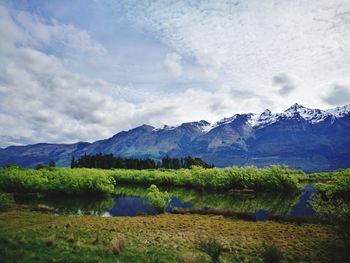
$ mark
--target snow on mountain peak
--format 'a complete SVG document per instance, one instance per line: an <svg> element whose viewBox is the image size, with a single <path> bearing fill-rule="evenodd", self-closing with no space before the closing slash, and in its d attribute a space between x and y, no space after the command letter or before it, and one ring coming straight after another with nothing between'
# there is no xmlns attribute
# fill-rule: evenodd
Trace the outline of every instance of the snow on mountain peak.
<svg viewBox="0 0 350 263"><path fill-rule="evenodd" d="M192 124L198 127L210 126L211 124L208 122L204 120L199 120L201 121L192 122Z"/></svg>
<svg viewBox="0 0 350 263"><path fill-rule="evenodd" d="M290 118L294 117L299 114L302 118L314 124L315 123L322 121L331 115L327 112L319 109L310 109L296 103L295 103L284 112L285 117Z"/></svg>
<svg viewBox="0 0 350 263"><path fill-rule="evenodd" d="M210 130L211 128L211 124L208 122L204 120L199 120L201 121L197 121L184 123L180 125L176 125L172 126L168 125L163 125L162 127L154 128L153 131L168 131L173 130L180 127L184 125L190 125L196 127L202 131L202 132L206 132Z"/></svg>
<svg viewBox="0 0 350 263"><path fill-rule="evenodd" d="M336 117L342 117L350 113L350 104L348 105L342 106L327 110L327 112L335 116Z"/></svg>
<svg viewBox="0 0 350 263"><path fill-rule="evenodd" d="M204 120L200 120L202 121L194 122L191 124L197 127L203 132L207 132L211 129L212 125L208 122Z"/></svg>
<svg viewBox="0 0 350 263"><path fill-rule="evenodd" d="M335 115L331 111L337 112L338 116L342 116L350 112L350 105L342 107L339 107L333 110L325 111L318 109L313 109L307 108L297 103L295 103L283 112L281 113L272 114L268 109L261 113L259 117L254 116L249 120L250 126L262 128L274 123L282 119L287 119L302 118L307 121L313 124L320 122L327 118Z"/></svg>
<svg viewBox="0 0 350 263"><path fill-rule="evenodd" d="M212 126L210 123L204 120L199 120L201 121L197 121L185 123L181 124L184 125L189 125L193 126L197 128L203 132L206 132L210 130Z"/></svg>
<svg viewBox="0 0 350 263"><path fill-rule="evenodd" d="M302 107L304 106L297 104L299 103L295 103L286 110L284 111L287 112L297 112L301 109L303 109L306 107Z"/></svg>
<svg viewBox="0 0 350 263"><path fill-rule="evenodd" d="M259 117L259 119L265 119L271 117L272 115L271 111L268 109L267 109L262 113L261 114Z"/></svg>
<svg viewBox="0 0 350 263"><path fill-rule="evenodd" d="M218 126L230 123L236 119L238 115L236 113L234 116L227 118L226 117L216 122L216 124L214 124L213 128Z"/></svg>
<svg viewBox="0 0 350 263"><path fill-rule="evenodd" d="M178 126L163 125L163 127L154 128L153 131L156 131L167 130L167 131L176 129Z"/></svg>
<svg viewBox="0 0 350 263"><path fill-rule="evenodd" d="M244 118L244 122L245 121L250 124L250 126L257 128L262 128L277 122L280 120L290 119L301 118L310 123L315 124L323 121L328 118L332 118L332 122L337 118L345 117L343 116L350 114L350 104L332 109L327 110L313 109L305 107L297 103L295 103L283 112L274 114L268 109L264 110L260 115L251 113L247 114L236 114L231 117L221 119L214 124L213 125L208 122L204 120L186 123L194 126L200 129L204 134L215 128L219 126L229 124L236 120ZM154 131L165 130L171 130L175 129L180 126L171 126L165 125L161 128L155 128Z"/></svg>

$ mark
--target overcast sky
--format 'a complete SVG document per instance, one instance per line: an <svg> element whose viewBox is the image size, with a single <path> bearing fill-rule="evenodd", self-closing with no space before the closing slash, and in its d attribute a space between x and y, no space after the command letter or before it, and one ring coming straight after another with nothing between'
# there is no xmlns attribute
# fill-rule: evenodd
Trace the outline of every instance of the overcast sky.
<svg viewBox="0 0 350 263"><path fill-rule="evenodd" d="M274 112L283 111L295 102L311 108L327 109L350 103L350 0L250 0L216 1L194 0L190 1L94 0L8 1L0 0L0 147L16 144L25 144L41 142L60 142L92 141L109 137L122 130L126 130L145 123L157 126L165 124L174 125L184 122L204 119L210 122L239 113L259 113L268 108Z"/></svg>

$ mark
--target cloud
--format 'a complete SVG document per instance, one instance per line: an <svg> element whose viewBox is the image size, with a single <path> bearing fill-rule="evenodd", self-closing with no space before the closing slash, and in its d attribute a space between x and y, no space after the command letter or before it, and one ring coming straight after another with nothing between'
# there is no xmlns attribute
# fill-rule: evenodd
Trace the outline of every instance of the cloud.
<svg viewBox="0 0 350 263"><path fill-rule="evenodd" d="M350 2L346 0L311 0L306 2L270 0L264 1L252 0L235 3L231 1L192 1L188 0L176 1L121 1L117 4L124 5L126 15L136 26L152 32L162 41L171 47L184 58L193 58L201 67L209 67L219 75L221 84L252 93L255 97L260 98L266 94L270 94L272 99L280 109L295 101L311 106L318 107L326 106L320 94L320 90L327 90L330 84L335 82L347 75L350 70L350 38L349 32L350 28ZM280 72L286 72L300 81L284 85L278 93L275 92L275 85L270 81ZM288 99L280 103L280 96L289 93ZM298 86L291 94L292 86Z"/></svg>
<svg viewBox="0 0 350 263"><path fill-rule="evenodd" d="M35 16L13 10L9 10L0 5L0 33L4 36L0 51L0 129L1 147L14 143L43 142L69 142L81 140L94 140L111 134L118 126L125 127L132 127L129 119L134 113L136 108L134 104L121 99L115 99L110 94L118 90L118 86L109 84L102 80L94 79L72 72L65 68L61 55L79 52L98 53L103 52L102 45L91 39L87 33L69 25L64 25L57 22L49 23ZM46 48L55 46L59 42L65 52L60 54L45 54ZM82 46L78 48L78 41Z"/></svg>
<svg viewBox="0 0 350 263"><path fill-rule="evenodd" d="M324 98L324 101L331 105L341 105L350 104L350 86L347 86L336 84L335 83L328 93Z"/></svg>
<svg viewBox="0 0 350 263"><path fill-rule="evenodd" d="M106 54L106 50L101 43L94 41L87 31L77 28L69 24L62 24L55 20L48 21L36 15L32 15L23 11L14 12L14 10L11 15L14 23L18 26L22 33L25 41L22 39L21 43L29 45L36 48L49 48L52 50L58 51L59 55L73 54L77 52L87 55L99 54L102 55Z"/></svg>
<svg viewBox="0 0 350 263"><path fill-rule="evenodd" d="M290 93L296 88L291 78L287 75L283 73L281 73L279 74L274 76L273 79L273 83L279 87L278 93L282 96L288 95Z"/></svg>
<svg viewBox="0 0 350 263"><path fill-rule="evenodd" d="M165 58L164 63L164 64L171 73L176 76L179 76L183 74L183 69L181 65L181 61L182 57L176 53L168 53Z"/></svg>
<svg viewBox="0 0 350 263"><path fill-rule="evenodd" d="M91 141L108 137L122 130L126 130L145 123L156 126L169 125L204 119L213 122L236 113L258 112L268 107L274 111L283 110L295 101L307 106L321 108L328 104L347 103L350 79L344 79L350 69L350 42L349 1L335 0L331 2L324 0L310 0L307 5L292 1L252 0L234 4L228 1L148 1L119 0L116 5L126 11L119 14L127 36L136 32L142 33L127 41L120 36L107 43L93 37L91 32L63 22L31 13L8 8L0 4L0 35L4 36L0 44L0 147L22 143ZM329 91L331 83L343 83L335 86ZM119 38L127 49L120 48ZM169 78L169 70L176 78ZM139 45L146 38L145 46ZM111 50L111 46L117 46L117 50ZM113 74L113 81L107 79ZM281 101L281 95L287 98ZM276 85L280 86L276 93Z"/></svg>
<svg viewBox="0 0 350 263"><path fill-rule="evenodd" d="M28 13L18 13L14 10L8 10L0 5L1 18L0 31L5 37L0 52L0 147L16 144L45 142L56 143L66 143L80 141L92 141L109 137L117 132L135 127L144 123L159 126L203 119L214 121L226 114L230 116L234 114L232 105L238 105L238 100L242 106L234 108L242 111L249 103L260 107L258 101L247 100L242 97L236 99L232 97L230 89L222 88L211 90L204 90L200 88L188 88L181 92L152 93L144 91L140 91L132 86L122 86L74 72L67 68L65 61L68 55L80 58L75 55L76 43L65 35L56 34L57 28L65 28L66 25L55 22L54 26L42 19ZM181 57L174 53L170 53L167 57L176 73L180 73L176 65L180 65ZM48 52L47 48L55 45L62 42L62 49L66 52ZM92 47L103 46L89 37ZM71 28L72 32L80 34L79 28ZM88 48L85 52L96 52L94 48ZM23 17L22 24L17 21L19 16ZM21 25L27 23L28 28Z"/></svg>

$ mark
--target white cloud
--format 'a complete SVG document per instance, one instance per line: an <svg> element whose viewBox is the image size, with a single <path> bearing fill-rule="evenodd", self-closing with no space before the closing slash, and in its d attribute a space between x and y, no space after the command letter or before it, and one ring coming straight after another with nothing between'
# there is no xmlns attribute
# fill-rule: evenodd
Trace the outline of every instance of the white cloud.
<svg viewBox="0 0 350 263"><path fill-rule="evenodd" d="M62 49L70 53L77 49L81 52L96 53L104 52L102 45L92 40L87 33L69 25L63 25L56 22L49 24L37 17L22 12L10 11L0 5L0 33L4 36L0 51L0 129L1 147L14 143L43 142L69 142L81 140L92 140L111 135L118 128L132 127L133 123L129 119L136 112L136 106L122 99L114 99L110 94L124 90L100 80L92 79L70 71L65 68L63 61L60 57L44 53L46 47L51 47L58 43L62 44Z"/></svg>
<svg viewBox="0 0 350 263"><path fill-rule="evenodd" d="M269 95L276 109L281 109L295 100L312 107L323 107L327 106L322 98L320 91L326 90L335 82L347 75L350 70L350 2L346 0L312 0L303 2L288 0L271 0L263 1L259 0L237 1L183 1L121 1L124 5L128 15L128 19L137 25L153 32L163 41L175 49L177 53L185 57L194 57L201 66L208 66L220 74L222 83L227 86L235 87L236 90L247 91L257 97ZM289 99L281 101L280 94L275 92L276 87L271 81L280 71L290 76L295 76L298 81L292 82L298 88L289 94Z"/></svg>
<svg viewBox="0 0 350 263"><path fill-rule="evenodd" d="M13 22L18 26L22 33L27 44L33 47L39 48L48 47L53 50L57 50L65 55L69 54L80 53L84 53L85 55L100 54L102 55L106 53L106 49L99 43L93 40L88 32L77 28L72 25L59 23L56 20L48 21L36 15L32 15L23 11L12 12Z"/></svg>
<svg viewBox="0 0 350 263"><path fill-rule="evenodd" d="M283 110L292 103L297 102L312 107L321 107L346 102L337 98L348 94L350 79L345 78L350 70L350 21L346 11L350 9L348 2L337 0L331 2L310 0L307 4L298 4L294 1L264 1L250 0L233 5L226 1L179 1L171 3L167 1L151 1L147 5L137 1L122 1L129 17L138 26L151 30L175 52L160 56L159 67L151 67L146 73L155 71L154 86L163 76L157 71L165 67L179 80L184 80L185 86L181 92L169 89L161 92L141 90L131 85L118 85L72 70L71 64L80 65L87 62L86 58L100 58L100 63L114 59L102 60L110 52L105 46L93 39L89 32L57 21L49 21L37 15L8 9L0 4L0 35L4 36L0 43L0 147L20 143L91 141L108 137L120 131L145 123L157 126L204 119L213 122L225 116L231 116L236 113L258 112L268 107L274 111ZM186 84L193 74L195 80L201 79L211 84L204 88L199 84ZM193 60L199 67L188 70L188 62ZM287 99L281 100L281 95L286 95ZM136 58L144 53L141 49ZM334 87L334 82L343 84ZM210 82L215 79L215 85Z"/></svg>
<svg viewBox="0 0 350 263"><path fill-rule="evenodd" d="M182 75L183 73L183 69L181 63L182 57L176 53L168 53L165 58L164 63L164 64L173 75L178 76Z"/></svg>
<svg viewBox="0 0 350 263"><path fill-rule="evenodd" d="M51 33L57 29L67 27L56 22L54 27L49 26L40 18L11 10L12 14L6 9L0 5L1 18L0 31L6 37L0 49L0 147L14 144L45 142L60 142L91 141L108 137L119 131L135 127L144 123L159 126L166 124L177 124L181 122L206 118L211 121L221 118L223 114L233 115L232 105L237 104L229 89L222 89L214 91L207 91L196 88L190 88L182 93L170 92L163 94L141 92L133 87L123 87L105 82L99 79L94 79L68 70L65 65L65 56L61 57L56 54L45 53L45 47L50 47L56 43L64 43L63 49L73 51L76 47L76 42L67 40L67 36ZM25 17L25 22L28 26L24 28L17 21L18 16ZM180 63L180 57L171 53L168 58ZM89 38L92 46L103 46ZM76 28L71 28L78 36L81 32ZM138 102L130 102L136 98Z"/></svg>

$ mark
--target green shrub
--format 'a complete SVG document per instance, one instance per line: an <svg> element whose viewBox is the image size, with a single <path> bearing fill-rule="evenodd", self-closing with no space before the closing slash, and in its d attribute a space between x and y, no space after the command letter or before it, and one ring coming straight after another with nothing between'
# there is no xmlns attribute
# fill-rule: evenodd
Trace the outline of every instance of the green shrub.
<svg viewBox="0 0 350 263"><path fill-rule="evenodd" d="M153 184L165 186L182 186L200 189L212 189L221 190L249 188L258 191L285 192L283 193L297 192L301 189L298 179L303 172L288 169L288 167L272 166L265 169L259 169L255 167L251 167L237 168L239 167L205 169L198 167L192 167L192 169L166 170L168 169L150 170L125 170L121 169L109 170L82 168L68 169L70 168L55 168L34 170L32 169L19 169L15 167L0 169L0 190L11 192L35 192L52 193L75 194L106 193L113 193L115 184L122 183L149 185Z"/></svg>
<svg viewBox="0 0 350 263"><path fill-rule="evenodd" d="M316 184L317 194L312 197L311 204L314 209L322 216L327 220L331 220L334 225L339 237L343 240L346 246L350 247L350 173L349 175L350 168L345 170L337 171L331 176L332 180L326 183L322 183Z"/></svg>
<svg viewBox="0 0 350 263"><path fill-rule="evenodd" d="M331 177L332 177L332 179L326 183L320 183L316 184L316 187L319 193L320 193L326 198L342 198L350 200L350 169L348 169L349 173L347 174L335 172Z"/></svg>
<svg viewBox="0 0 350 263"><path fill-rule="evenodd" d="M191 187L199 189L209 188L214 189L238 189L249 188L257 191L296 192L301 189L298 179L302 172L291 170L285 167L274 166L264 169L259 169L255 167L251 167L237 168L239 167L205 169L198 167L192 167L192 169L166 170L167 169L151 170L124 170L122 169L112 170L111 174L118 183L155 184L160 185L182 186Z"/></svg>
<svg viewBox="0 0 350 263"><path fill-rule="evenodd" d="M146 196L150 204L158 210L162 212L164 212L166 208L169 204L171 200L170 196L169 195L166 191L164 192L162 192L158 189L156 185L151 185L147 190L147 196Z"/></svg>
<svg viewBox="0 0 350 263"><path fill-rule="evenodd" d="M112 177L96 169L72 169L62 168L60 169L49 170L43 169L38 170L28 169L24 170L12 169L0 169L0 189L9 192L41 192L51 194L71 194L75 195L94 194L108 194L114 192L115 182Z"/></svg>

